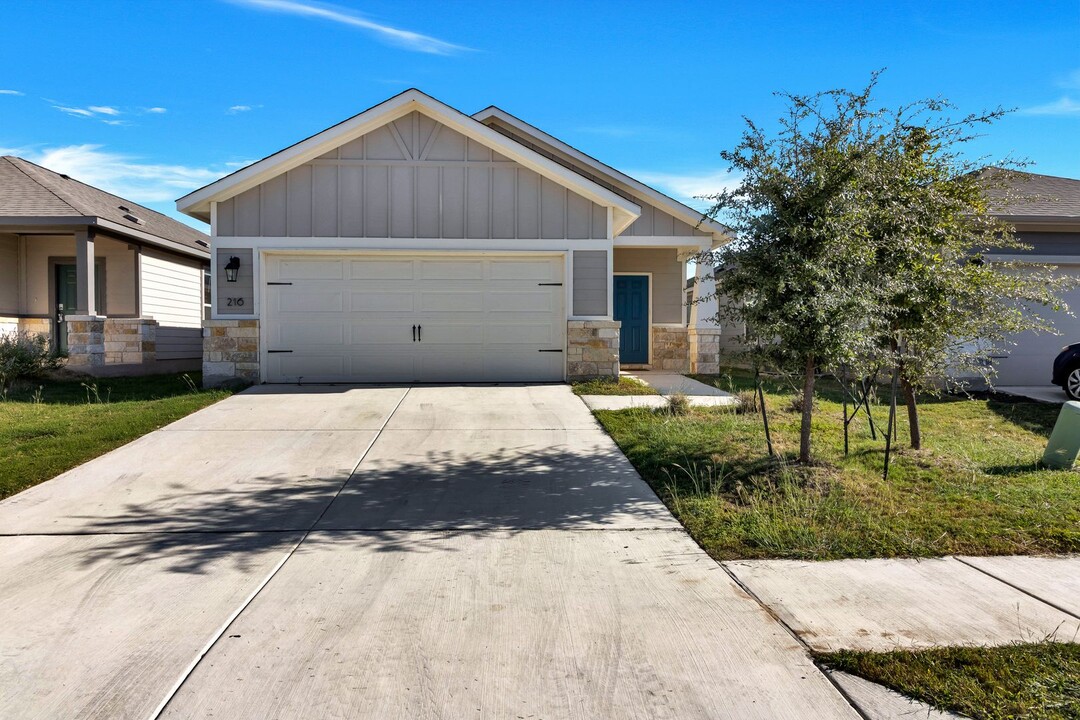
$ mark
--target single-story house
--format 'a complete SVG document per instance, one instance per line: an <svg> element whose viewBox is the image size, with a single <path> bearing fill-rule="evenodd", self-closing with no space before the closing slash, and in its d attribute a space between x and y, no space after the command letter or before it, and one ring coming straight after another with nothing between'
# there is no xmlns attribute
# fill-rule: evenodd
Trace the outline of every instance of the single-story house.
<svg viewBox="0 0 1080 720"><path fill-rule="evenodd" d="M725 227L494 106L469 116L413 88L177 200L178 210L211 223L212 307L206 327L203 369L207 385L238 378L259 382L386 382L551 381L615 375L625 366L714 373L717 367L716 326L698 325L693 305L687 321L684 288L689 256L730 240Z"/></svg>
<svg viewBox="0 0 1080 720"><path fill-rule="evenodd" d="M142 206L17 157L0 157L0 332L24 331L49 335L54 346L69 353L68 367L92 374L142 374L197 368L201 359L201 333L209 268L209 238L191 227Z"/></svg>
<svg viewBox="0 0 1080 720"><path fill-rule="evenodd" d="M1002 252L987 257L991 260L1030 262L1057 266L1060 272L1076 279L1079 285L1062 295L1070 310L1048 315L1059 335L1027 332L1009 338L1010 343L993 359L997 372L995 384L1001 386L1022 386L1045 385L1050 384L1053 361L1065 344L1080 342L1080 267L1080 180L1014 171L1010 171L1008 182L1011 188L1007 202L1003 190L991 190L991 196L999 199L996 215L1014 227L1017 239L1029 246L1030 250Z"/></svg>

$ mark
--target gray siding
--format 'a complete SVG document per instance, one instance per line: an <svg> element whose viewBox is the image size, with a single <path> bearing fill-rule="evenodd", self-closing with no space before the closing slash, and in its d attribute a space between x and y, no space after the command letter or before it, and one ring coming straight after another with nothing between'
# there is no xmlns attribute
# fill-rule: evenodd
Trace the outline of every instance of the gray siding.
<svg viewBox="0 0 1080 720"><path fill-rule="evenodd" d="M285 174L218 204L217 236L270 237L362 237L504 239L569 239L606 238L606 209L415 111Z"/></svg>
<svg viewBox="0 0 1080 720"><path fill-rule="evenodd" d="M1016 239L1025 244L1031 246L1031 250L1021 252L1025 254L1054 255L1080 255L1080 232L1048 232L1020 231L1015 233ZM1010 249L1001 252L1012 253L1016 251Z"/></svg>
<svg viewBox="0 0 1080 720"><path fill-rule="evenodd" d="M573 251L573 314L579 316L606 316L608 312L608 264L606 251Z"/></svg>
<svg viewBox="0 0 1080 720"><path fill-rule="evenodd" d="M204 303L203 263L198 260L186 258L144 248L140 254L141 312L142 317L153 317L162 325L181 327L200 328L202 324ZM112 273L111 266L107 266L107 271Z"/></svg>
<svg viewBox="0 0 1080 720"><path fill-rule="evenodd" d="M165 360L197 359L203 356L202 328L160 326L156 330L156 360Z"/></svg>
<svg viewBox="0 0 1080 720"><path fill-rule="evenodd" d="M683 312L683 300L685 293L684 265L679 259L676 249L653 249L615 248L613 262L613 272L652 272L652 319L654 323L685 323Z"/></svg>
<svg viewBox="0 0 1080 720"><path fill-rule="evenodd" d="M19 257L19 244L17 235L0 235L0 313L15 314L19 312L19 284L18 279Z"/></svg>
<svg viewBox="0 0 1080 720"><path fill-rule="evenodd" d="M224 248L218 247L217 252L216 274L213 280L216 284L216 313L221 314L249 315L254 313L254 280L253 251L249 248ZM241 259L236 282L229 283L226 278L225 266L233 255ZM233 304L229 304L230 298L234 299Z"/></svg>
<svg viewBox="0 0 1080 720"><path fill-rule="evenodd" d="M562 165L588 178L594 182L639 205L642 209L641 217L619 235L621 236L651 236L674 237L707 236L711 233L695 227L653 206L650 201L611 182L557 149L523 136L500 122L494 120L489 122L489 126L517 142Z"/></svg>

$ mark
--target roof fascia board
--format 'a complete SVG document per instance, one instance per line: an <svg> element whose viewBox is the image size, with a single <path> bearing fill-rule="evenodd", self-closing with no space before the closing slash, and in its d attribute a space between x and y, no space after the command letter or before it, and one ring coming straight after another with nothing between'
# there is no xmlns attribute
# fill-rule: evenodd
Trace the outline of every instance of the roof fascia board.
<svg viewBox="0 0 1080 720"><path fill-rule="evenodd" d="M94 216L63 216L59 217L37 216L20 217L16 216L0 217L0 230L18 234L21 229L26 228L30 233L51 231L64 232L77 228L97 227L114 234L131 238L147 244L202 259L208 258L210 254L209 249L202 250L160 237L154 234L129 228L107 219Z"/></svg>
<svg viewBox="0 0 1080 720"><path fill-rule="evenodd" d="M207 212L211 201L220 201L236 195L269 179L318 157L329 150L370 132L415 110L419 111L514 160L524 166L561 185L569 188L598 204L615 209L625 227L640 215L640 206L525 147L477 121L418 91L407 91L356 116L179 199L176 204L179 211L192 215L197 212Z"/></svg>
<svg viewBox="0 0 1080 720"><path fill-rule="evenodd" d="M495 106L491 106L473 115L473 118L481 122L490 118L495 118L526 134L554 147L586 166L609 178L616 184L621 185L629 192L634 192L654 201L663 209L671 211L673 215L696 228L699 223L713 232L728 235L730 230L717 221L706 218L699 212L612 167L607 165L520 119Z"/></svg>

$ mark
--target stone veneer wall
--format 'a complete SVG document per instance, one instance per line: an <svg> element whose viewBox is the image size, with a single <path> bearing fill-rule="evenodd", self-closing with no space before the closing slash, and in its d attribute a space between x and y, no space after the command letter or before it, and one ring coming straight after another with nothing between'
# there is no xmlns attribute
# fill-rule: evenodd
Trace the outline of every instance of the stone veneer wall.
<svg viewBox="0 0 1080 720"><path fill-rule="evenodd" d="M259 343L259 322L256 318L248 320L208 320L204 322L203 357L203 383L205 387L211 387L237 380L258 382L260 377Z"/></svg>
<svg viewBox="0 0 1080 720"><path fill-rule="evenodd" d="M68 354L67 366L75 369L88 370L105 365L105 347L104 343L105 327L105 318L94 316L80 315L66 316L67 332Z"/></svg>
<svg viewBox="0 0 1080 720"><path fill-rule="evenodd" d="M158 325L157 321L150 318L107 318L104 323L103 337L104 345L104 363L109 364L142 364L156 362L156 333Z"/></svg>
<svg viewBox="0 0 1080 720"><path fill-rule="evenodd" d="M601 377L614 378L619 377L619 333L621 322L602 320L570 320L567 325L567 374L569 380L581 380Z"/></svg>
<svg viewBox="0 0 1080 720"><path fill-rule="evenodd" d="M688 329L684 326L673 326L653 325L652 330L652 336L651 340L652 348L650 365L653 370L681 373L689 372L691 368L690 350L688 334Z"/></svg>
<svg viewBox="0 0 1080 720"><path fill-rule="evenodd" d="M691 363L691 372L702 374L718 374L722 331L720 328L691 328L689 332L689 352Z"/></svg>

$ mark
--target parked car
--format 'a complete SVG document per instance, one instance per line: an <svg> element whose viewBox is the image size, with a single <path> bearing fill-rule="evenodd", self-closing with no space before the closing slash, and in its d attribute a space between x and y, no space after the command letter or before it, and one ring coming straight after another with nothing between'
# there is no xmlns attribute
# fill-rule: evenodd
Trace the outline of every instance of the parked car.
<svg viewBox="0 0 1080 720"><path fill-rule="evenodd" d="M1071 400L1080 400L1080 343L1073 343L1063 348L1054 361L1053 366L1052 383L1063 388Z"/></svg>

